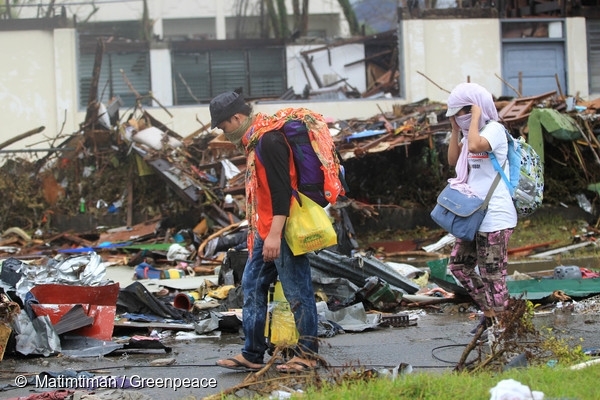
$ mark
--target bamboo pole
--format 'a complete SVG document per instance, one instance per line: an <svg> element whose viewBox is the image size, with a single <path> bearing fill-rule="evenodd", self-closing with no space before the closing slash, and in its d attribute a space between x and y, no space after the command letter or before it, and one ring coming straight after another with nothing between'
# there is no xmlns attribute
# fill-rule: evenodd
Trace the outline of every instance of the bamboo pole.
<svg viewBox="0 0 600 400"><path fill-rule="evenodd" d="M418 71L416 72L424 77L433 84L441 90L449 94L450 94L450 90L449 92L448 90L443 88L436 83L424 74L422 72Z"/></svg>
<svg viewBox="0 0 600 400"><path fill-rule="evenodd" d="M496 74L494 75L499 79L506 85L511 89L517 94L517 97L521 98L522 96L521 92L508 83L508 82L501 77Z"/></svg>

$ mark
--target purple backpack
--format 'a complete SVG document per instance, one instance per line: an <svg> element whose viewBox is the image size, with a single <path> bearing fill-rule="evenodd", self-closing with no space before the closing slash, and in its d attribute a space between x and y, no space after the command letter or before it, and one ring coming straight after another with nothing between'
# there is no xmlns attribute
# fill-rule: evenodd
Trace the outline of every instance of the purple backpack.
<svg viewBox="0 0 600 400"><path fill-rule="evenodd" d="M321 162L318 157L313 148L308 134L308 130L305 124L298 120L292 120L285 123L283 127L283 131L292 151L298 177L298 190L324 208L330 202L325 198L323 189L324 181L324 173L321 167Z"/></svg>
<svg viewBox="0 0 600 400"><path fill-rule="evenodd" d="M300 120L290 120L283 125L282 131L292 151L298 177L298 190L324 208L329 203L324 194L324 173L321 167L322 164L312 146L308 132L307 126ZM257 146L257 156L260 158L259 148Z"/></svg>

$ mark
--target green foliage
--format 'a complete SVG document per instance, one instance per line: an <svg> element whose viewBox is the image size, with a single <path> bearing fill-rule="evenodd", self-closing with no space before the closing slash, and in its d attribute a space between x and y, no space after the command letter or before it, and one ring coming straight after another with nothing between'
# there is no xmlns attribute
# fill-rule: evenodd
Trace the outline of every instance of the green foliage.
<svg viewBox="0 0 600 400"><path fill-rule="evenodd" d="M542 335L546 338L542 343L542 348L554 356L559 365L569 365L578 362L584 361L587 357L583 351L581 345L572 346L571 341L567 338L561 338L555 335L553 328L546 328Z"/></svg>
<svg viewBox="0 0 600 400"><path fill-rule="evenodd" d="M529 300L525 300L526 308L526 310L521 319L521 322L524 327L530 331L534 329L533 319L535 311L536 308L540 306L540 304L535 304Z"/></svg>
<svg viewBox="0 0 600 400"><path fill-rule="evenodd" d="M348 22L350 30L351 35L356 35L360 34L360 29L358 21L356 15L352 6L350 0L337 0Z"/></svg>
<svg viewBox="0 0 600 400"><path fill-rule="evenodd" d="M309 387L303 397L317 400L358 399L412 399L478 400L490 398L490 390L499 382L506 379L513 379L528 387L533 391L542 391L547 398L566 398L584 400L597 399L597 380L600 373L600 366L595 365L581 370L573 370L566 368L542 366L523 369L510 369L499 374L484 372L478 374L454 373L417 373L401 376L395 380L380 377L368 381L362 380L354 382L349 382L336 386L330 386L317 390Z"/></svg>

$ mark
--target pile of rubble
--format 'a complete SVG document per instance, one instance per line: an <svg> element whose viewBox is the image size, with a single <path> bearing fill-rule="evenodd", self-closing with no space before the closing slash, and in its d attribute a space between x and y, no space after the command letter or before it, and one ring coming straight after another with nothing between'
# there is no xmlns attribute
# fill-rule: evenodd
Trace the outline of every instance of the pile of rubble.
<svg viewBox="0 0 600 400"><path fill-rule="evenodd" d="M72 305L83 303L107 308L106 321L117 315L117 305L123 306L124 321L131 325L140 314L151 314L167 327L173 320L200 334L218 329L226 314L215 316L213 308L223 311L239 308L239 267L243 267L246 232L244 201L244 158L223 136L204 128L185 138L175 133L140 106L122 121L118 107L91 102L83 127L36 161L9 159L3 164L0 182L4 196L0 209L2 272L16 274L1 281L8 300L6 323L16 312L13 302L36 320L44 313L26 301L29 295L51 298L43 301L56 305L55 290L46 285L68 285L86 288L67 302L62 314L48 317L47 324L69 331L94 328L94 324ZM338 235L338 246L315 255L310 262L318 276L328 312L359 305L380 312L379 321L362 320L365 326L382 323L381 314L409 304L433 304L450 299L438 293L425 299L413 297L425 286L414 283L424 271L400 274L370 255L355 255L358 244L349 211L375 219L379 204L430 207L444 181L454 173L444 161L445 140L450 128L443 105L427 101L395 106L392 113L383 113L367 120L330 120L330 128L345 168L351 199L330 209ZM546 142L542 150L546 161L546 201L557 204L570 198L572 193L596 193L600 171L592 166L600 161L595 102L574 101L568 106L565 97L550 93L534 97L496 101L501 118L515 135L534 135ZM126 286L114 288L105 271L119 266L128 274ZM50 353L65 345L57 335L30 351ZM348 285L344 296L326 292L332 281L343 277ZM141 282L160 280L163 287L151 290ZM110 340L108 331L103 331L98 339ZM24 327L31 326L31 322L21 321ZM370 298L374 291L379 294L377 299ZM18 328L20 335L30 328Z"/></svg>

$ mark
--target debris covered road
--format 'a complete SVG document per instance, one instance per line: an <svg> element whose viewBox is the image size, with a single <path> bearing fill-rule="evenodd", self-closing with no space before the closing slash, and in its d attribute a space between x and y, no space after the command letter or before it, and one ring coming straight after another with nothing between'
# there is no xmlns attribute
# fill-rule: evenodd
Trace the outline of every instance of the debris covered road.
<svg viewBox="0 0 600 400"><path fill-rule="evenodd" d="M30 378L42 373L58 373L65 370L88 371L96 376L107 375L131 378L134 385L147 384L137 389L129 388L122 391L106 389L97 391L98 395L112 393L115 397L100 397L105 398L133 398L162 400L181 399L199 399L214 395L240 384L248 373L232 372L214 365L217 359L237 354L241 347L240 336L231 332L216 338L190 339L169 339L164 342L172 348L171 352L158 351L154 354L133 352L92 358L50 357L5 359L2 363L2 373L0 382L4 390L1 397L8 398L28 396L43 390L32 385L21 388L13 388L5 385L14 385L16 376L24 375ZM401 371L416 373L438 373L452 370L458 361L466 345L473 338L467 334L475 324L469 313L459 312L458 307L450 307L441 312L418 312L418 324L410 326L378 328L358 333L346 333L322 340L321 354L331 366L330 370L321 369L318 373L324 376L341 372L344 366L382 371L403 365ZM584 349L600 349L600 337L596 334L600 316L596 314L572 314L567 311L541 313L534 318L538 326L552 326L559 332L564 330L565 338L584 339L581 344ZM211 378L216 387L173 388L167 387L149 387L160 378L206 379L206 385ZM269 378L282 377L278 372L269 372ZM284 381L280 390L286 390Z"/></svg>

